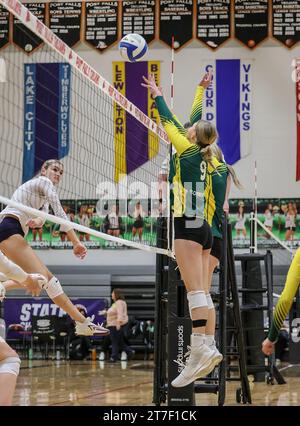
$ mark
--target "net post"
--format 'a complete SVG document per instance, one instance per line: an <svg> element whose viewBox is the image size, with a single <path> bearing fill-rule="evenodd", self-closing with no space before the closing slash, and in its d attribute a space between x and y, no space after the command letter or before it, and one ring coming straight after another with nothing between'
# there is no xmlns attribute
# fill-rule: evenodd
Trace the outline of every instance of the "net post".
<svg viewBox="0 0 300 426"><path fill-rule="evenodd" d="M156 272L155 295L155 314L154 349L154 361L153 384L153 402L156 406L160 406L166 399L166 390L167 374L166 369L167 347L167 320L168 278L168 257L161 254L156 254ZM162 217L157 218L157 246L163 248L166 242L167 224L168 218Z"/></svg>

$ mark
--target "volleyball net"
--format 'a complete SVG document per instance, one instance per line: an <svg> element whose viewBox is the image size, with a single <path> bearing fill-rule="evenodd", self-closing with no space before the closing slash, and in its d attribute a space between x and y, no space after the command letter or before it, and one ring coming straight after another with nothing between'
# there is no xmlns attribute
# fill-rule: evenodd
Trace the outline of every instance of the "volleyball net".
<svg viewBox="0 0 300 426"><path fill-rule="evenodd" d="M297 249L297 246L291 235L283 229L284 230L280 229L285 225L281 222L281 217L269 218L269 217L264 221L256 215L252 215L253 219L255 223L254 229L255 234L254 243L254 251L260 251L271 250L272 252L274 262L278 265L289 265ZM286 240L282 240L282 234L285 233ZM279 222L275 228L274 221Z"/></svg>
<svg viewBox="0 0 300 426"><path fill-rule="evenodd" d="M115 67L115 80L112 85L104 77L58 37L19 1L0 0L1 11L8 11L12 16L14 36L21 40L18 47L12 44L5 46L0 53L0 95L1 103L0 116L1 140L0 203L13 206L57 225L70 224L76 231L89 235L96 240L112 242L145 250L169 254L168 232L159 233L161 240L157 240L157 222L166 228L169 219L157 221L159 217L168 217L168 194L167 183L169 148L167 136L159 123L159 119L149 92L141 86L142 76L154 73L159 81L159 64L150 61L133 64L119 62ZM52 214L10 201L11 195L21 184L37 176L43 163L50 159L58 159L63 163L64 173L57 191L69 220L62 219ZM127 85L120 83L120 74L135 73L134 81ZM142 107L136 107L136 98ZM28 193L28 199L35 195Z"/></svg>

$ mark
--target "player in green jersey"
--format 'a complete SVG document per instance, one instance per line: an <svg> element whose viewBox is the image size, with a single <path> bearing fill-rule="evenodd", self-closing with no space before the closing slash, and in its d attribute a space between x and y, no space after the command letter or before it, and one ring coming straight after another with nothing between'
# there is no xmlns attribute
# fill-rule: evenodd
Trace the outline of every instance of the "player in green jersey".
<svg viewBox="0 0 300 426"><path fill-rule="evenodd" d="M213 154L212 161L208 163L206 179L205 200L206 198L205 211L205 217L212 229L213 241L212 247L209 258L209 266L208 279L206 287L206 295L208 306L208 318L205 331L206 340L206 344L219 355L220 360L222 360L222 356L217 349L215 339L215 331L216 317L214 305L210 294L210 290L212 282L213 272L220 261L222 256L222 221L224 214L229 212L229 206L228 199L232 180L238 188L242 187L232 167L225 163L223 154L221 150L215 142L211 147ZM203 96L204 92L203 87L207 88L210 84L212 80L212 75L209 71L197 87L190 115L190 121L184 125L187 131L198 121L202 119L202 112Z"/></svg>
<svg viewBox="0 0 300 426"><path fill-rule="evenodd" d="M192 329L191 344L188 354L186 364L180 363L182 369L180 375L171 383L175 387L183 387L206 375L220 362L219 356L205 344L205 329L207 321L208 307L205 292L205 285L207 278L209 257L212 241L212 236L210 227L205 219L205 199L204 195L206 182L207 166L212 157L210 146L217 138L217 132L215 126L207 121L201 120L193 124L188 133L169 109L162 95L161 89L157 87L153 74L148 79L144 78L143 86L149 88L154 99L163 125L171 142L177 151L174 158L173 195L173 202L175 237L175 255L187 292L188 303L192 322Z"/></svg>

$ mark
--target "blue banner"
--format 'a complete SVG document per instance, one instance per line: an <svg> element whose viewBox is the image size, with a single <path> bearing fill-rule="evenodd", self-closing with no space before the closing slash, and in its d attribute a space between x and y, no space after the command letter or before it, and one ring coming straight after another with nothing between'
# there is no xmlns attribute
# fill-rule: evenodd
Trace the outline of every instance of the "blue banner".
<svg viewBox="0 0 300 426"><path fill-rule="evenodd" d="M23 182L32 178L40 169L42 164L49 159L60 159L68 155L69 150L70 130L69 132L70 111L71 68L69 64L63 63L37 63L37 64L24 64L24 144L23 167Z"/></svg>
<svg viewBox="0 0 300 426"><path fill-rule="evenodd" d="M229 164L233 164L246 157L251 153L252 147L252 76L253 62L248 60L232 59L214 59L203 62L203 71L212 70L213 76L212 82L205 92L204 97L204 110L203 119L211 121L216 125L219 136L218 142L224 154L225 159Z"/></svg>

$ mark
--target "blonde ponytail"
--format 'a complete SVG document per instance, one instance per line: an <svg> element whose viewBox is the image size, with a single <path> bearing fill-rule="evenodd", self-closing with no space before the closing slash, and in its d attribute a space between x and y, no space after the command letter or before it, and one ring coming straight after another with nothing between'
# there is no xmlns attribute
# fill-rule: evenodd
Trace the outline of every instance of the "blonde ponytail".
<svg viewBox="0 0 300 426"><path fill-rule="evenodd" d="M236 173L233 168L233 167L227 164L227 166L230 176L231 176L234 183L237 188L241 190L244 189L244 188L237 177Z"/></svg>

